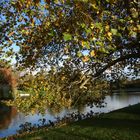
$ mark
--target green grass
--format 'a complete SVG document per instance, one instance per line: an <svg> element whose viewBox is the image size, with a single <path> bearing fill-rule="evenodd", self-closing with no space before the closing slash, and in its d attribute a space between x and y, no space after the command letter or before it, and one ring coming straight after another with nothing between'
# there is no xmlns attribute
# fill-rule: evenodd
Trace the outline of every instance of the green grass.
<svg viewBox="0 0 140 140"><path fill-rule="evenodd" d="M140 140L140 104L136 104L138 105L131 106L108 113L95 118L95 117L72 123L68 125L60 127L61 128L54 128L47 130L43 129L31 134L29 134L15 138L18 140Z"/></svg>

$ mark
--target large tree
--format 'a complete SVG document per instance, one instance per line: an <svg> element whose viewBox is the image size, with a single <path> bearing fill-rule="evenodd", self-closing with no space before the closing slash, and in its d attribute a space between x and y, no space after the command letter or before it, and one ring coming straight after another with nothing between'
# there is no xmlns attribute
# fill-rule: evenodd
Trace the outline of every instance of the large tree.
<svg viewBox="0 0 140 140"><path fill-rule="evenodd" d="M43 103L51 105L56 102L60 107L63 104L68 106L72 104L73 106L77 103L90 102L90 100L98 102L104 94L95 92L95 90L101 89L105 89L107 84L104 79L107 79L107 76L115 77L120 77L130 69L134 74L138 74L139 70L140 53L139 40L139 33L140 29L139 20L139 2L135 0L61 0L2 0L0 2L0 44L0 54L1 64L4 64L2 59L12 57L16 57L18 67L22 70L25 68L34 69L42 68L43 70L34 77L25 81L21 86L24 90L24 85L32 91L32 95L29 101L24 104L24 100L20 99L16 106L22 106L25 110L36 106L41 108ZM46 69L51 71L46 75L43 73ZM11 46L20 47L18 52ZM58 103L61 99L62 103ZM95 84L100 82L102 84ZM85 95L88 95L86 99Z"/></svg>
<svg viewBox="0 0 140 140"><path fill-rule="evenodd" d="M86 73L90 73L91 77L95 78L103 74L108 69L118 69L123 70L127 65L132 69L138 68L140 58L139 35L140 28L139 21L139 2L136 0L80 0L43 0L45 1L37 0L2 0L0 3L1 19L0 26L1 34L0 32L1 40L1 46L0 50L2 55L3 49L6 56L11 56L16 55L17 63L18 67L43 68L48 67L58 72L63 66L69 66L82 71ZM9 47L13 44L16 44L20 49L18 53L14 53L13 49ZM10 48L5 50L5 47Z"/></svg>

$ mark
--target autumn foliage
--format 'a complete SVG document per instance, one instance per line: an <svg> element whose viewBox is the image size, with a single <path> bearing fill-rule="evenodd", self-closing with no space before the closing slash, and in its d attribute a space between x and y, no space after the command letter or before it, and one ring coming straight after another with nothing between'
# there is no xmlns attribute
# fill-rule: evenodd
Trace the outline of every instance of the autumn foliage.
<svg viewBox="0 0 140 140"><path fill-rule="evenodd" d="M9 85L11 88L15 88L17 85L17 81L16 77L13 76L11 68L1 68L0 71L0 85Z"/></svg>

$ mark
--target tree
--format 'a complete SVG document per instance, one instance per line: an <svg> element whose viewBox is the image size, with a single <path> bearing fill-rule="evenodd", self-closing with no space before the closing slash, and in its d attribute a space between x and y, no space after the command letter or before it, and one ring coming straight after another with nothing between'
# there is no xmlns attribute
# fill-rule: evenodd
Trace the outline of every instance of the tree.
<svg viewBox="0 0 140 140"><path fill-rule="evenodd" d="M0 92L1 90L0 95L1 93L0 98L3 99L13 99L14 97L15 89L17 85L16 79L13 74L11 69L9 68L0 68Z"/></svg>
<svg viewBox="0 0 140 140"><path fill-rule="evenodd" d="M138 8L138 1L132 0L124 0L123 2L120 0L98 0L100 1L92 0L81 0L77 1L63 0L45 1L43 2L39 0L25 0L13 1L5 0L1 2L0 11L1 9L1 16L2 21L1 24L1 30L6 31L6 33L2 32L1 31L2 43L4 47L6 43L6 47L10 46L12 43L16 43L20 48L20 50L16 57L19 64L25 67L48 67L48 65L53 66L58 70L64 64L68 64L75 68L79 68L82 70L92 70L92 76L97 77L103 73L107 69L113 67L117 63L119 63L121 69L129 65L131 67L138 63L140 55L139 40L139 33L140 25L139 27ZM14 54L13 50L8 50L7 53L9 56Z"/></svg>
<svg viewBox="0 0 140 140"><path fill-rule="evenodd" d="M140 28L138 14L138 1L136 0L73 0L12 0L14 1L6 0L0 0L0 36L1 40L0 49L0 59L3 61L7 57L16 57L17 63L17 67L21 70L28 68L31 70L40 69L47 69L50 73L43 79L38 79L38 77L38 73L33 81L32 86L39 86L36 92L36 87L32 87L33 95L24 107L24 100L20 99L18 105L25 108L24 110L37 106L36 102L42 107L43 102L46 106L46 101L49 105L54 101L55 103L64 97L63 103L74 104L78 101L81 102L77 97L78 94L82 93L81 97L88 93L89 97L93 97L93 100L98 99L99 94L91 94L91 90L101 88L100 86L106 87L107 83L105 81L110 74L113 77L122 77L122 73L125 77L128 73L123 69L133 69L136 76L139 76L140 49L139 44L139 32ZM48 93L45 97L39 94L43 87L41 86L48 87L43 91ZM15 52L11 45L19 46L19 52ZM69 86L72 94L67 93ZM46 79L48 83L46 84ZM42 73L39 76L41 77Z"/></svg>

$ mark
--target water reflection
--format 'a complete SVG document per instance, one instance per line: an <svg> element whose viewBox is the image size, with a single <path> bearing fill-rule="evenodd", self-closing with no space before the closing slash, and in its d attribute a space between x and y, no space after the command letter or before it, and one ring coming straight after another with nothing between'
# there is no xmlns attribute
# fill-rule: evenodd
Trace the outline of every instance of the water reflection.
<svg viewBox="0 0 140 140"><path fill-rule="evenodd" d="M11 122L14 117L15 119L16 114L17 116L17 111L15 107L7 106L4 104L0 103L0 130L5 129L7 129Z"/></svg>
<svg viewBox="0 0 140 140"><path fill-rule="evenodd" d="M81 113L86 113L92 110L94 113L99 112L107 112L121 108L125 107L129 105L135 104L140 102L140 92L131 92L127 93L125 92L123 93L115 93L111 96L106 96L105 101L108 104L103 104L106 106L103 108L95 107L95 106L91 108L90 106L81 106L78 108L70 109L64 108L63 107L61 112L58 111L58 112L53 111L51 108L47 109L43 117L41 114L30 115L32 114L26 116L25 114L21 112L17 112L15 107L10 107L3 105L0 104L0 137L4 137L10 135L15 134L18 129L19 131L19 128L20 124L24 124L26 122L30 122L33 124L37 124L39 123L38 120L44 118L48 121L48 120L55 121L55 118L59 116L60 117L62 117L66 115L67 114L78 111Z"/></svg>

